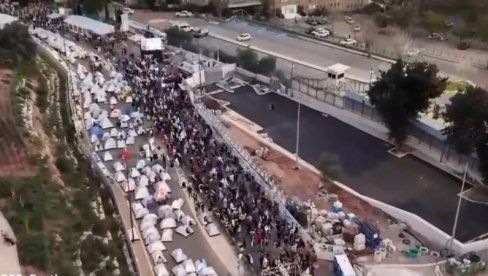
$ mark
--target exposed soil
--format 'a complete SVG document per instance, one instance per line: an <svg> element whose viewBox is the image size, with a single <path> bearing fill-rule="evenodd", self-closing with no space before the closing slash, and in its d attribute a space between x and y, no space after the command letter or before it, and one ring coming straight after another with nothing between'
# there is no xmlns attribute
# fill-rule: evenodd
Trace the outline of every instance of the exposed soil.
<svg viewBox="0 0 488 276"><path fill-rule="evenodd" d="M269 148L269 152L265 160L259 157L254 157L255 161L262 166L263 169L273 176L277 185L289 196L295 196L304 202L312 200L319 209L331 210L331 203L326 200L319 188L321 181L321 177L316 173L306 168L295 169L295 161L288 156L279 151L272 148L270 142L257 136L258 134L252 135L230 120L226 120L226 125L236 140L247 150L251 152L261 147L265 146ZM329 183L326 188L329 193L337 194L339 199L344 205L344 209L348 212L355 213L359 218L371 220L387 226L389 217L385 213L334 184Z"/></svg>

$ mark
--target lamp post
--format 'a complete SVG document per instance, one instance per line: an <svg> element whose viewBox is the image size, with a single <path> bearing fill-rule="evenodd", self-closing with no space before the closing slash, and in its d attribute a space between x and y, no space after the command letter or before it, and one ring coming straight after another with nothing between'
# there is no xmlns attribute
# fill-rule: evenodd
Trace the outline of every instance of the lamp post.
<svg viewBox="0 0 488 276"><path fill-rule="evenodd" d="M374 73L374 69L372 68L370 68L369 74L370 72L369 85L371 86Z"/></svg>
<svg viewBox="0 0 488 276"><path fill-rule="evenodd" d="M128 198L129 206L129 213L130 221L131 233L130 237L132 243L135 239L134 234L133 215L132 200L130 191L129 178L130 177L128 168L127 163L127 159L131 158L127 149L124 149L124 150L121 156L122 160L124 160L124 163L126 175L126 185Z"/></svg>
<svg viewBox="0 0 488 276"><path fill-rule="evenodd" d="M452 231L451 238L449 242L449 252L452 253L452 249L457 229L458 222L460 214L461 205L462 199L461 195L459 195L457 207L455 217L454 223ZM462 184L460 194L463 192L465 187L468 170L469 164L468 160L466 163L462 181Z"/></svg>

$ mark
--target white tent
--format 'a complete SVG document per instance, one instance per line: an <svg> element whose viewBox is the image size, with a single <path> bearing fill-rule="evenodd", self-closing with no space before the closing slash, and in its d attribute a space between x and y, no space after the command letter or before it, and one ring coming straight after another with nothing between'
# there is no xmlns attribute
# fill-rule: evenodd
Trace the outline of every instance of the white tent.
<svg viewBox="0 0 488 276"><path fill-rule="evenodd" d="M120 185L124 192L128 193L129 192L134 191L136 187L135 182L133 179L130 178L127 180L120 181ZM122 172L120 172L115 173L118 174Z"/></svg>
<svg viewBox="0 0 488 276"><path fill-rule="evenodd" d="M135 193L135 199L138 200L142 199L150 195L148 190L146 186L138 186Z"/></svg>
<svg viewBox="0 0 488 276"><path fill-rule="evenodd" d="M196 268L192 260L190 259L188 259L184 261L183 264L182 264L185 270L185 271L187 274L194 273L196 272Z"/></svg>
<svg viewBox="0 0 488 276"><path fill-rule="evenodd" d="M171 252L171 256L172 256L176 263L180 263L186 260L187 258L187 257L183 252L181 248L176 248Z"/></svg>
<svg viewBox="0 0 488 276"><path fill-rule="evenodd" d="M110 138L110 133L106 132L104 132L102 139L102 141L105 141Z"/></svg>
<svg viewBox="0 0 488 276"><path fill-rule="evenodd" d="M97 103L92 103L88 106L90 107L88 108L90 113L92 114L101 112L101 109Z"/></svg>
<svg viewBox="0 0 488 276"><path fill-rule="evenodd" d="M220 233L217 227L214 223L210 223L206 225L205 228L207 232L210 237L220 235Z"/></svg>
<svg viewBox="0 0 488 276"><path fill-rule="evenodd" d="M129 128L128 135L130 137L137 137L138 135L136 131L132 128L130 130Z"/></svg>
<svg viewBox="0 0 488 276"><path fill-rule="evenodd" d="M149 230L147 229L155 228L156 221L152 222L154 221L144 220L146 221L142 220L140 226L141 231L144 231L142 232Z"/></svg>
<svg viewBox="0 0 488 276"><path fill-rule="evenodd" d="M119 119L119 121L123 122L127 122L131 120L129 119L131 119L129 115L125 114L121 114L118 119Z"/></svg>
<svg viewBox="0 0 488 276"><path fill-rule="evenodd" d="M106 150L115 149L116 147L116 143L115 139L111 138L110 138L106 140L104 144L104 150Z"/></svg>
<svg viewBox="0 0 488 276"><path fill-rule="evenodd" d="M128 136L125 142L126 145L131 145L135 144L135 137L131 136Z"/></svg>
<svg viewBox="0 0 488 276"><path fill-rule="evenodd" d="M140 176L140 174L138 170L136 168L132 167L130 170L130 172L129 176L133 178L136 178Z"/></svg>
<svg viewBox="0 0 488 276"><path fill-rule="evenodd" d="M101 127L104 129L112 128L114 126L112 122L107 118L103 118L100 122Z"/></svg>
<svg viewBox="0 0 488 276"><path fill-rule="evenodd" d="M154 263L157 264L165 263L166 261L166 259L165 259L162 251L156 251L151 254L151 257Z"/></svg>
<svg viewBox="0 0 488 276"><path fill-rule="evenodd" d="M184 204L184 200L180 198L175 200L174 200L171 205L172 209L181 209Z"/></svg>
<svg viewBox="0 0 488 276"><path fill-rule="evenodd" d="M213 220L212 217L207 214L204 212L197 214L197 217L201 224L205 226L210 223L214 221Z"/></svg>
<svg viewBox="0 0 488 276"><path fill-rule="evenodd" d="M133 112L132 112L130 116L130 117L134 119L138 119L139 117L139 119L144 117L144 116L141 112L137 111Z"/></svg>
<svg viewBox="0 0 488 276"><path fill-rule="evenodd" d="M126 103L132 103L133 102L132 95L131 97L130 95L126 97Z"/></svg>
<svg viewBox="0 0 488 276"><path fill-rule="evenodd" d="M158 174L162 174L160 173L164 172L164 170L163 166L159 164L156 164L152 166L152 171L156 172Z"/></svg>
<svg viewBox="0 0 488 276"><path fill-rule="evenodd" d="M137 184L139 185L137 186L148 186L149 182L149 180L147 176L145 175L141 175L139 179Z"/></svg>
<svg viewBox="0 0 488 276"><path fill-rule="evenodd" d="M119 132L116 128L112 128L110 131L110 137L117 138L119 134Z"/></svg>
<svg viewBox="0 0 488 276"><path fill-rule="evenodd" d="M194 219L187 215L185 215L180 221L181 224L185 226L192 226L196 225L196 223Z"/></svg>
<svg viewBox="0 0 488 276"><path fill-rule="evenodd" d="M124 165L119 161L115 162L113 165L114 171L118 172L120 171L124 171L126 169Z"/></svg>
<svg viewBox="0 0 488 276"><path fill-rule="evenodd" d="M165 182L160 181L155 184L155 191L153 196L156 201L159 201L167 199L168 195L171 193L171 189L167 183Z"/></svg>
<svg viewBox="0 0 488 276"><path fill-rule="evenodd" d="M176 228L175 232L186 238L190 235L194 233L194 232L192 228L188 226L183 226L181 225Z"/></svg>
<svg viewBox="0 0 488 276"><path fill-rule="evenodd" d="M198 272L207 267L207 263L205 259L199 259L195 261L195 265L197 272Z"/></svg>
<svg viewBox="0 0 488 276"><path fill-rule="evenodd" d="M141 231L143 231L143 235L142 235L144 239L147 239L149 236L154 235L158 235L159 237L159 231L153 226L151 227L143 228L145 229ZM162 248L161 250L163 250ZM150 253L152 253L151 251Z"/></svg>
<svg viewBox="0 0 488 276"><path fill-rule="evenodd" d="M152 243L147 246L147 249L150 254L154 253L156 251L162 251L166 250L166 248L161 241L160 242L159 240Z"/></svg>
<svg viewBox="0 0 488 276"><path fill-rule="evenodd" d="M110 98L109 103L112 105L116 105L117 103L117 99L113 96L111 97ZM117 117L113 117L113 118L117 118L118 116Z"/></svg>
<svg viewBox="0 0 488 276"><path fill-rule="evenodd" d="M146 222L144 221L149 221L153 223L153 225L155 225L158 219L158 216L156 214L150 213L145 216L144 217L141 223Z"/></svg>
<svg viewBox="0 0 488 276"><path fill-rule="evenodd" d="M133 202L131 205L131 207L134 212L140 209L144 208L144 206L139 202Z"/></svg>
<svg viewBox="0 0 488 276"><path fill-rule="evenodd" d="M166 205L161 205L158 209L158 217L163 219L169 217L173 218L174 216L174 214L170 205L164 204Z"/></svg>
<svg viewBox="0 0 488 276"><path fill-rule="evenodd" d="M166 172L163 172L161 176L163 182L164 181L170 181L172 179L170 175Z"/></svg>
<svg viewBox="0 0 488 276"><path fill-rule="evenodd" d="M103 157L103 161L108 162L108 161L112 161L113 159L113 158L109 151L105 151Z"/></svg>
<svg viewBox="0 0 488 276"><path fill-rule="evenodd" d="M181 265L176 265L178 266L173 267L172 271L175 276L187 276L187 272L186 274L184 267Z"/></svg>
<svg viewBox="0 0 488 276"><path fill-rule="evenodd" d="M120 183L123 182L127 180L124 174L125 173L120 172L116 172L115 175L115 180ZM123 186L125 186L124 184Z"/></svg>
<svg viewBox="0 0 488 276"><path fill-rule="evenodd" d="M127 148L126 144L124 140L117 140L117 148L119 149L123 149Z"/></svg>
<svg viewBox="0 0 488 276"><path fill-rule="evenodd" d="M137 228L136 230L133 226L132 230L130 229L127 230L127 235L130 240L139 240L140 238L140 237L138 233Z"/></svg>
<svg viewBox="0 0 488 276"><path fill-rule="evenodd" d="M168 217L163 219L160 224L160 228L163 229L175 228L177 226L176 222L174 218Z"/></svg>
<svg viewBox="0 0 488 276"><path fill-rule="evenodd" d="M160 238L159 234L153 233L150 234L144 239L145 243L145 245L149 245L151 243L156 241L160 239Z"/></svg>
<svg viewBox="0 0 488 276"><path fill-rule="evenodd" d="M99 140L97 135L96 134L92 134L90 138L90 142L93 143L98 142L98 140Z"/></svg>
<svg viewBox="0 0 488 276"><path fill-rule="evenodd" d="M141 170L145 167L146 163L145 161L141 159L141 160L138 161L136 165L136 168L139 170Z"/></svg>
<svg viewBox="0 0 488 276"><path fill-rule="evenodd" d="M205 268L204 268L198 272L198 276L218 276L218 275L212 267L207 267Z"/></svg>
<svg viewBox="0 0 488 276"><path fill-rule="evenodd" d="M173 241L173 230L171 229L164 229L161 236L161 241L164 242L169 242Z"/></svg>
<svg viewBox="0 0 488 276"><path fill-rule="evenodd" d="M135 211L134 212L136 219L139 219L143 217L147 214L149 213L148 209L144 207L141 209L139 209Z"/></svg>
<svg viewBox="0 0 488 276"><path fill-rule="evenodd" d="M158 264L156 264L153 269L156 276L170 276L170 274L167 269L164 265L165 264L160 263Z"/></svg>

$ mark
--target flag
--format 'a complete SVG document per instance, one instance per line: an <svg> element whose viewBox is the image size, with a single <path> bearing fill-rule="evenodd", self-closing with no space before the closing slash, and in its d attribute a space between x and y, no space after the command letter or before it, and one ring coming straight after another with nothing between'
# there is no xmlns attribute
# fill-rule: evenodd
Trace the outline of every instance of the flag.
<svg viewBox="0 0 488 276"><path fill-rule="evenodd" d="M125 148L122 153L121 155L121 159L123 160L127 160L130 159L130 155L128 150L126 149L128 148Z"/></svg>

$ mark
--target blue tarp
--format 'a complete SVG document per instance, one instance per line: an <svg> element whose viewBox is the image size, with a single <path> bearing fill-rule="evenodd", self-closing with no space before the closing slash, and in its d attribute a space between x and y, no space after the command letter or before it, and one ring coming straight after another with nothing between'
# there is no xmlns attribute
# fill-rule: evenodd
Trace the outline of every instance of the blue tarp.
<svg viewBox="0 0 488 276"><path fill-rule="evenodd" d="M99 139L103 137L103 130L99 125L95 125L90 128L90 134L91 136L96 135Z"/></svg>

